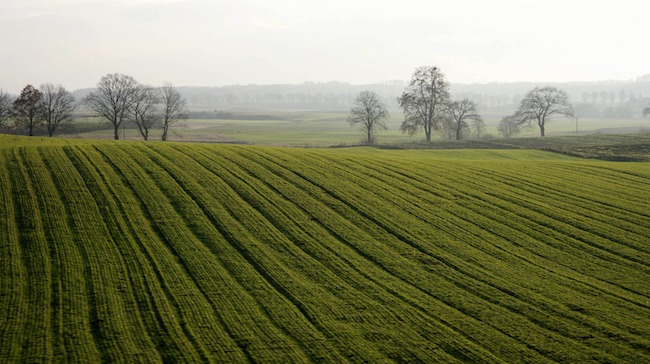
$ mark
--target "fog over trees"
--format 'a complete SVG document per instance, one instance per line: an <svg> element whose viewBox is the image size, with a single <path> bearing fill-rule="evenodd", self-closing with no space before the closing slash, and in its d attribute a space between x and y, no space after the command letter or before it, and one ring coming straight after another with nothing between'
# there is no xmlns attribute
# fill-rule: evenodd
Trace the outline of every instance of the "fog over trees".
<svg viewBox="0 0 650 364"><path fill-rule="evenodd" d="M11 108L13 101L11 97L7 92L0 88L0 127L4 126L5 121L7 120L11 113Z"/></svg>
<svg viewBox="0 0 650 364"><path fill-rule="evenodd" d="M42 96L41 102L44 122L49 136L52 137L57 128L63 123L72 120L73 113L77 107L74 96L61 85L48 84L40 85Z"/></svg>
<svg viewBox="0 0 650 364"><path fill-rule="evenodd" d="M540 130L540 136L544 138L546 122L555 116L574 117L574 110L569 102L567 92L554 87L547 86L545 87L536 87L527 93L521 101L519 106L513 117L519 126L526 124L530 126L532 122L536 122Z"/></svg>
<svg viewBox="0 0 650 364"><path fill-rule="evenodd" d="M347 121L353 126L358 126L366 135L366 144L373 144L375 139L375 133L381 130L386 130L390 116L386 106L375 92L371 91L362 91L356 98Z"/></svg>
<svg viewBox="0 0 650 364"><path fill-rule="evenodd" d="M404 114L404 120L400 127L400 131L413 135L424 130L426 141L430 141L433 132L441 129L445 114L445 108L450 100L449 85L446 80L444 75L436 66L424 66L416 69L409 83L398 100L399 105Z"/></svg>
<svg viewBox="0 0 650 364"><path fill-rule="evenodd" d="M103 76L97 85L97 89L85 97L82 102L91 109L110 122L113 127L115 140L119 140L119 129L123 121L128 118L128 114L135 103L139 85L133 77L117 73Z"/></svg>
<svg viewBox="0 0 650 364"><path fill-rule="evenodd" d="M136 128L143 139L149 139L151 129L161 129L161 139L166 140L171 130L181 125L182 119L238 119L265 120L274 119L274 110L284 111L349 113L358 95L364 91L373 91L395 118L403 116L402 131L414 136L422 131L422 138L431 140L438 132L443 138L455 139L472 138L494 138L496 132L503 137L512 137L524 132L529 136L526 126L537 124L541 134L550 130L554 133L558 132L555 128L547 129L547 118L530 120L518 125L511 125L511 120L506 118L497 124L497 120L516 113L530 91L536 88L551 87L563 91L577 121L603 119L601 132L617 129L613 132L642 130L641 119L650 116L650 75L633 80L619 81L554 83L543 85L528 82L510 83L458 84L445 81L445 108L458 100L468 100L475 105L476 114L481 116L481 120L472 118L459 123L436 107L437 116L428 124L416 122L415 113L409 113L414 104L405 110L400 102L413 86L414 79L407 81L395 80L369 85L353 85L342 82L308 82L290 85L242 85L211 87L175 87L171 84L150 88L157 95L155 103L144 109L144 119L141 112L145 103L141 100L136 108L126 107L122 119L116 119L94 109L88 101L102 91L101 79L97 88L68 91L60 85L44 84L39 92L44 93L43 87L61 88L67 97L81 102L68 102L68 107L74 107L73 112L62 118L55 118L52 110L35 112L30 120L12 108L19 95L12 95L0 89L0 132L32 134L46 134L77 132L83 128L106 128L98 124L93 124L84 119L77 128L72 122L93 113L106 119L113 130L113 138L120 138L119 127ZM130 76L121 75L132 79L133 88L140 89L144 86ZM444 78L443 72L437 67L427 66L422 68L436 68ZM242 109L251 110L242 114ZM41 103L46 102L42 94ZM560 127L566 132L566 125Z"/></svg>

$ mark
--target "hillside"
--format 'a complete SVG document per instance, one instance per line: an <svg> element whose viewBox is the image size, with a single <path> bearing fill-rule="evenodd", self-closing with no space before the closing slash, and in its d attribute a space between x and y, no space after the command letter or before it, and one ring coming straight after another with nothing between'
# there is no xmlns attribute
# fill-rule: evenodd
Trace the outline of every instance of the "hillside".
<svg viewBox="0 0 650 364"><path fill-rule="evenodd" d="M0 134L0 362L95 362L99 361L146 362L386 362L650 362L650 163L621 163L579 159L561 154L528 150L384 150L365 148L325 149L294 149L269 147L24 138Z"/></svg>

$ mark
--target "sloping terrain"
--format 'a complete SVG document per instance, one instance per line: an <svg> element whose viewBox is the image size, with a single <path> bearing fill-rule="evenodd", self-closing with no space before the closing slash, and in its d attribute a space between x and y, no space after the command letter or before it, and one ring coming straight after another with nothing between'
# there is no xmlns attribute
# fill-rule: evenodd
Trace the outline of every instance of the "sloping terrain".
<svg viewBox="0 0 650 364"><path fill-rule="evenodd" d="M267 147L26 139L0 135L0 362L190 361L195 362L421 361L426 362L650 362L650 164L582 160L539 151L517 150L391 151L365 148L343 149L287 149Z"/></svg>

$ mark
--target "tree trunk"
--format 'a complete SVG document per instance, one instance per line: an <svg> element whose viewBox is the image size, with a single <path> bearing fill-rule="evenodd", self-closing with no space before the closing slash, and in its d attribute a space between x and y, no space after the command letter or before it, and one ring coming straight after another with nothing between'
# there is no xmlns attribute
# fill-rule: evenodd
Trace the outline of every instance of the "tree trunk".
<svg viewBox="0 0 650 364"><path fill-rule="evenodd" d="M461 139L461 130L462 129L458 128L456 130L456 139L457 141Z"/></svg>
<svg viewBox="0 0 650 364"><path fill-rule="evenodd" d="M542 125L541 123L540 128L541 137L544 137L545 135L545 131L543 123Z"/></svg>
<svg viewBox="0 0 650 364"><path fill-rule="evenodd" d="M114 128L114 140L119 140L119 125L115 124L117 125Z"/></svg>
<svg viewBox="0 0 650 364"><path fill-rule="evenodd" d="M168 127L166 124L163 128L162 139L162 141L166 141L167 137Z"/></svg>

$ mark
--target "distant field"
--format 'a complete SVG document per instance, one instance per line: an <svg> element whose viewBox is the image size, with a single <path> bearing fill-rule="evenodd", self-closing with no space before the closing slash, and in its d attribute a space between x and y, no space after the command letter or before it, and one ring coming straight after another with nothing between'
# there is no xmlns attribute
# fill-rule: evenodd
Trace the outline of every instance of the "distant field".
<svg viewBox="0 0 650 364"><path fill-rule="evenodd" d="M233 113L242 119L235 120L213 119L191 119L186 121L186 126L169 135L171 141L222 142L271 145L276 146L300 146L319 147L362 144L365 135L356 128L350 127L347 121L348 113L340 113L256 110L247 112L241 111ZM600 130L607 133L635 132L644 128L650 131L650 120L645 119L631 120L579 119L579 134L590 134ZM388 130L375 134L379 144L393 144L418 143L424 140L424 135L407 136L398 130L404 118L400 112L393 112ZM113 129L92 130L92 118L79 121L83 131L75 134L71 133L65 136L100 139L113 139ZM547 123L547 136L569 135L575 134L575 121L571 119L559 119ZM482 134L484 140L487 135L492 139L501 138L496 126L500 119L486 114L486 129ZM128 127L122 130L119 137L131 140L141 140L141 137L133 124L124 124ZM523 129L519 137L536 137L540 135L537 126ZM244 118L248 114L265 116L274 120L248 120ZM161 133L157 128L151 131L151 140L159 140ZM447 140L446 135L436 134L435 140L442 141ZM94 124L105 123L100 119L94 119Z"/></svg>
<svg viewBox="0 0 650 364"><path fill-rule="evenodd" d="M650 362L650 163L621 163L579 159L562 154L531 150L384 150L369 148L311 149L181 143L148 143L14 137L2 135L0 145L0 362L179 362L436 362Z"/></svg>

